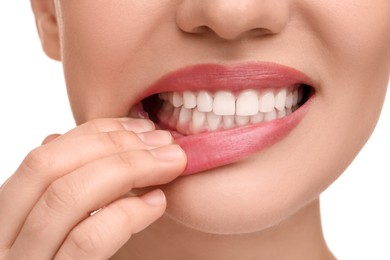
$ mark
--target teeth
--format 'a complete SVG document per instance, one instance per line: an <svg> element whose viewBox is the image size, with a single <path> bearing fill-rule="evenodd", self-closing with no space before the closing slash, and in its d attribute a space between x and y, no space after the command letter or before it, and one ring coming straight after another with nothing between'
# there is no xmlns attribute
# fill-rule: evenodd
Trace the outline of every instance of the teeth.
<svg viewBox="0 0 390 260"><path fill-rule="evenodd" d="M234 95L230 92L226 91L217 91L215 95L213 105L213 110L214 114L224 116L234 115L235 113L235 99Z"/></svg>
<svg viewBox="0 0 390 260"><path fill-rule="evenodd" d="M212 131L218 130L220 124L222 119L222 117L211 112L208 112L206 118L207 116L207 121L209 130Z"/></svg>
<svg viewBox="0 0 390 260"><path fill-rule="evenodd" d="M262 112L259 113L255 115L251 116L250 121L253 125L254 124L260 123L264 121L264 113L260 113Z"/></svg>
<svg viewBox="0 0 390 260"><path fill-rule="evenodd" d="M298 103L299 96L298 94L298 90L296 90L294 91L293 92L292 105L293 107L297 105Z"/></svg>
<svg viewBox="0 0 390 260"><path fill-rule="evenodd" d="M190 91L186 91L183 93L183 97L184 107L188 109L192 109L196 107L197 103L197 101L196 97L194 93Z"/></svg>
<svg viewBox="0 0 390 260"><path fill-rule="evenodd" d="M236 114L240 116L250 116L258 114L259 110L259 102L257 92L253 90L246 90L241 93L238 98L236 104Z"/></svg>
<svg viewBox="0 0 390 260"><path fill-rule="evenodd" d="M249 123L250 117L248 116L242 116L236 115L235 117L235 121L238 126L243 126L248 124Z"/></svg>
<svg viewBox="0 0 390 260"><path fill-rule="evenodd" d="M277 118L282 118L286 116L286 109L281 110L283 111L277 111Z"/></svg>
<svg viewBox="0 0 390 260"><path fill-rule="evenodd" d="M277 113L275 109L273 110L272 111L265 114L264 121L267 122L275 120L277 117Z"/></svg>
<svg viewBox="0 0 390 260"><path fill-rule="evenodd" d="M168 126L172 128L174 128L176 126L180 112L180 109L175 108L168 121Z"/></svg>
<svg viewBox="0 0 390 260"><path fill-rule="evenodd" d="M277 110L282 111L285 109L286 99L287 93L286 89L281 89L277 94L275 97L275 108L277 108Z"/></svg>
<svg viewBox="0 0 390 260"><path fill-rule="evenodd" d="M204 112L200 112L198 109L194 109L193 111L192 118L192 131L195 133L200 131L203 129L206 119L206 115Z"/></svg>
<svg viewBox="0 0 390 260"><path fill-rule="evenodd" d="M200 112L211 112L213 108L213 99L210 93L206 91L200 91L197 97L197 107Z"/></svg>
<svg viewBox="0 0 390 260"><path fill-rule="evenodd" d="M286 98L286 102L285 106L287 109L291 109L293 105L293 95L292 93L288 93L287 97Z"/></svg>
<svg viewBox="0 0 390 260"><path fill-rule="evenodd" d="M234 116L223 116L223 123L224 129L229 129L234 127L235 126L234 121L235 123Z"/></svg>
<svg viewBox="0 0 390 260"><path fill-rule="evenodd" d="M195 92L191 91L177 92L168 92L159 94L160 99L164 101L158 116L161 122L165 122L170 128L175 129L184 134L190 134L199 133L205 131L214 131L220 129L227 129L250 124L255 124L272 121L287 116L297 109L303 98L303 93L302 89L298 89L292 90L288 88L283 88L278 90L268 89L259 91L251 89L243 90L236 94L230 91L219 91L213 94L207 91L203 91Z"/></svg>
<svg viewBox="0 0 390 260"><path fill-rule="evenodd" d="M265 113L271 112L274 108L275 104L275 99L274 94L270 91L265 91L264 93L260 94L259 99L259 111Z"/></svg>
<svg viewBox="0 0 390 260"><path fill-rule="evenodd" d="M186 124L191 120L192 116L192 111L189 109L182 107L179 114L179 119L178 123L181 124Z"/></svg>
<svg viewBox="0 0 390 260"><path fill-rule="evenodd" d="M177 107L177 108L182 106L183 104L183 99L182 95L176 92L174 92L169 96L169 100L171 104L175 107Z"/></svg>

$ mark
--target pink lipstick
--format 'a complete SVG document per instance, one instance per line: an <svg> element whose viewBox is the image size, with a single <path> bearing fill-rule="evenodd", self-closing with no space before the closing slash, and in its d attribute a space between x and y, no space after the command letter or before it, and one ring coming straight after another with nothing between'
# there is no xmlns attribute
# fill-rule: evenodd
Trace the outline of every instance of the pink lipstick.
<svg viewBox="0 0 390 260"><path fill-rule="evenodd" d="M150 116L161 129L170 130L175 138L175 142L183 148L187 156L187 167L182 175L189 175L236 162L252 154L260 151L274 144L288 135L300 122L307 110L313 95L312 83L308 76L292 68L272 63L246 63L230 66L211 64L204 64L187 67L170 73L164 76L146 90L141 99L155 94L171 92L180 93L187 91L206 91L212 94L222 91L227 92L232 96L236 95L236 101L231 101L238 104L237 98L243 91L248 90L258 93L267 92L273 93L291 92L295 89L305 90L305 96L299 105L295 107L296 111L288 115L284 115L271 121L266 121L244 125L235 126L229 129L224 129L221 125L218 129L204 130L198 133L186 135L165 122L158 122L158 117ZM149 115L158 113L156 104L148 105L154 109L146 109ZM190 115L195 108L180 108ZM283 113L275 108L272 113ZM259 100L259 104L266 101ZM184 107L186 104L177 104ZM229 114L228 118L235 117ZM257 117L263 113L259 112ZM212 111L202 111L212 113Z"/></svg>

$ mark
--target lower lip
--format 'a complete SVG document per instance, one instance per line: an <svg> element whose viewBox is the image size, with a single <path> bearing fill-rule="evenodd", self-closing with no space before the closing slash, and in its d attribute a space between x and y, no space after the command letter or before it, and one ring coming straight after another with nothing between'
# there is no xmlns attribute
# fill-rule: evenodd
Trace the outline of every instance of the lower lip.
<svg viewBox="0 0 390 260"><path fill-rule="evenodd" d="M293 113L286 117L269 122L239 127L234 129L203 133L195 135L176 137L175 142L180 145L185 152L187 157L187 165L182 175L183 176L191 175L215 168L233 163L245 158L254 153L259 152L268 147L271 146L285 137L297 126L305 114L313 98L312 96L305 104Z"/></svg>

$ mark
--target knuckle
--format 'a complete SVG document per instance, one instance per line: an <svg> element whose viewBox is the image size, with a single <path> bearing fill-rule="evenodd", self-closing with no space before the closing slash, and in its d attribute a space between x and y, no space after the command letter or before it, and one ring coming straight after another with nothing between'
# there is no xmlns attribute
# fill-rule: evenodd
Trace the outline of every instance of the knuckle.
<svg viewBox="0 0 390 260"><path fill-rule="evenodd" d="M103 145L110 147L112 147L117 151L122 151L125 149L126 143L123 134L120 134L120 132L107 132L103 134L104 138L100 139L105 143Z"/></svg>
<svg viewBox="0 0 390 260"><path fill-rule="evenodd" d="M68 241L71 249L73 253L68 252L68 254L78 256L74 259L80 259L80 257L88 257L88 259L97 254L104 245L103 240L100 233L95 229L85 230L79 227L77 227L69 234Z"/></svg>
<svg viewBox="0 0 390 260"><path fill-rule="evenodd" d="M36 148L30 152L28 154L23 161L21 166L25 171L26 169L30 172L35 173L40 173L49 171L55 164L55 160L53 156L49 153L42 147L37 147L39 148Z"/></svg>
<svg viewBox="0 0 390 260"><path fill-rule="evenodd" d="M62 179L58 179L51 184L43 195L43 202L45 206L49 209L59 212L68 212L69 208L74 208L77 202L77 194L79 194L75 189L74 185L69 184L68 182Z"/></svg>
<svg viewBox="0 0 390 260"><path fill-rule="evenodd" d="M137 166L137 162L131 155L130 157L128 153L118 153L116 156L121 165L125 170L130 169L136 168Z"/></svg>
<svg viewBox="0 0 390 260"><path fill-rule="evenodd" d="M117 222L121 224L126 224L130 223L136 213L133 207L131 207L123 205L123 203L113 203L113 204L109 206L111 207L113 214L113 219L116 219Z"/></svg>

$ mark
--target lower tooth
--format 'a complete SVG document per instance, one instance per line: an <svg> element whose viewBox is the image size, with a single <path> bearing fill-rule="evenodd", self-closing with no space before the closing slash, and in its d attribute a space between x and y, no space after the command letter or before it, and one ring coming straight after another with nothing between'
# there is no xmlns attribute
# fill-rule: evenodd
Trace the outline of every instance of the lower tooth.
<svg viewBox="0 0 390 260"><path fill-rule="evenodd" d="M286 109L285 109L281 111L278 111L277 114L277 118L282 118L286 116Z"/></svg>
<svg viewBox="0 0 390 260"><path fill-rule="evenodd" d="M194 109L192 115L192 131L194 132L198 132L202 130L203 130L204 125L206 120L206 115L204 112L200 112L196 109Z"/></svg>
<svg viewBox="0 0 390 260"><path fill-rule="evenodd" d="M180 124L184 124L188 123L191 119L192 115L192 113L190 109L185 109L187 108L182 107L180 111L179 118L179 122Z"/></svg>
<svg viewBox="0 0 390 260"><path fill-rule="evenodd" d="M243 126L249 123L249 121L250 117L248 116L237 116L236 114L235 119L235 121L238 126Z"/></svg>
<svg viewBox="0 0 390 260"><path fill-rule="evenodd" d="M265 114L264 121L268 122L276 119L277 115L277 112L274 110Z"/></svg>
<svg viewBox="0 0 390 260"><path fill-rule="evenodd" d="M259 113L255 115L250 117L250 121L252 124L256 124L262 122L263 122L264 118L264 113L260 113L262 112Z"/></svg>
<svg viewBox="0 0 390 260"><path fill-rule="evenodd" d="M223 123L224 129L229 129L234 127L234 116L223 116Z"/></svg>
<svg viewBox="0 0 390 260"><path fill-rule="evenodd" d="M207 119L208 129L211 131L218 130L219 127L222 119L222 117L213 113L214 112L210 112L208 113L207 114Z"/></svg>
<svg viewBox="0 0 390 260"><path fill-rule="evenodd" d="M173 129L177 124L180 111L180 109L179 108L175 108L173 111L172 115L171 115L169 120L168 122L168 126Z"/></svg>
<svg viewBox="0 0 390 260"><path fill-rule="evenodd" d="M188 124L191 119L192 115L192 111L183 107L182 107L180 111L179 116L178 122L176 128L180 131L184 133L186 133L186 132L188 128Z"/></svg>

